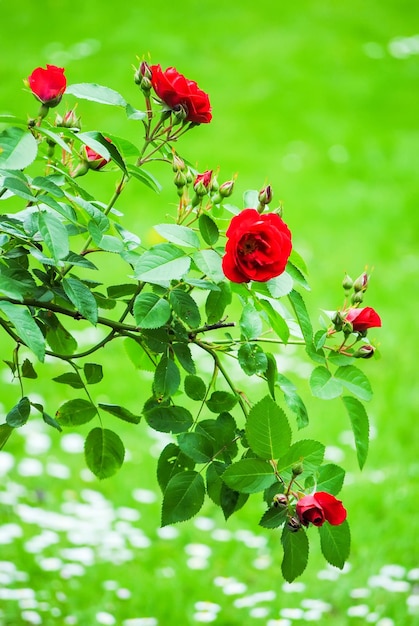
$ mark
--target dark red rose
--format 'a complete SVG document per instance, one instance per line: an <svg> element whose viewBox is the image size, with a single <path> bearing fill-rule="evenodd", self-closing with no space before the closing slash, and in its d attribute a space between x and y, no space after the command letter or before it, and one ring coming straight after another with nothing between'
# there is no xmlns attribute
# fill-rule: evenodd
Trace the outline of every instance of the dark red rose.
<svg viewBox="0 0 419 626"><path fill-rule="evenodd" d="M40 67L36 68L28 78L28 84L33 94L44 104L49 107L54 107L58 105L66 88L66 79L64 75L64 68L60 68L52 65L47 65L45 69Z"/></svg>
<svg viewBox="0 0 419 626"><path fill-rule="evenodd" d="M213 170L208 170L201 174L197 174L193 185L195 192L199 195L204 195L207 193L210 186Z"/></svg>
<svg viewBox="0 0 419 626"><path fill-rule="evenodd" d="M381 327L381 320L379 316L373 308L369 307L363 308L350 308L344 320L351 323L354 331L357 332L365 331L370 328L377 327Z"/></svg>
<svg viewBox="0 0 419 626"><path fill-rule="evenodd" d="M279 215L273 213L259 214L257 210L252 208L247 208L237 215L233 217L226 233L228 240L226 246L226 252L222 260L222 266L225 276L233 282L239 283L253 281L265 282L283 273L292 249L291 234L288 228Z"/></svg>
<svg viewBox="0 0 419 626"><path fill-rule="evenodd" d="M151 80L153 88L158 97L171 109L178 110L182 107L186 113L185 121L192 122L196 124L208 123L212 120L211 108L208 95L198 87L196 82L188 79L177 71L174 67L170 67L163 71L160 65L151 65L150 68L152 75Z"/></svg>
<svg viewBox="0 0 419 626"><path fill-rule="evenodd" d="M98 170L104 167L110 160L102 156L95 151L91 148L86 145L84 149L85 153L85 157L89 165L89 169ZM110 139L105 137L107 142L112 143Z"/></svg>
<svg viewBox="0 0 419 626"><path fill-rule="evenodd" d="M296 512L302 524L306 526L311 522L316 526L322 526L326 520L332 525L341 525L346 519L347 513L341 501L336 499L333 495L325 492L317 492L312 495L305 496L298 501L296 507Z"/></svg>

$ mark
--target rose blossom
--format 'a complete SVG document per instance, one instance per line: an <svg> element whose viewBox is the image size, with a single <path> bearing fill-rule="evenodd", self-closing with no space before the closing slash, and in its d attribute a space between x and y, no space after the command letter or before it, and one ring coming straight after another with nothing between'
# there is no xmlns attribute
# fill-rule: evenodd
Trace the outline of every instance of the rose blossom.
<svg viewBox="0 0 419 626"><path fill-rule="evenodd" d="M208 95L198 87L196 82L188 79L177 71L174 67L170 67L163 71L160 65L151 65L150 68L152 75L151 80L153 88L158 97L171 109L175 109L183 108L186 114L185 121L192 122L196 124L204 123L208 123L212 120L211 108Z"/></svg>
<svg viewBox="0 0 419 626"><path fill-rule="evenodd" d="M381 327L381 320L379 316L373 308L369 307L363 308L351 308L348 312L345 317L345 321L350 322L355 332L359 332L368 330L370 328L377 327Z"/></svg>
<svg viewBox="0 0 419 626"><path fill-rule="evenodd" d="M316 526L322 526L326 520L332 525L340 525L346 520L347 513L341 501L336 499L333 495L325 492L317 492L312 495L305 496L298 501L296 507L296 512L302 524L306 526L311 522Z"/></svg>
<svg viewBox="0 0 419 626"><path fill-rule="evenodd" d="M259 214L257 210L252 208L247 208L237 215L233 217L226 233L228 240L226 246L226 252L222 260L222 267L225 275L230 281L238 283L247 282L251 280L264 282L283 273L292 249L291 234L288 228L279 215L273 213Z"/></svg>
<svg viewBox="0 0 419 626"><path fill-rule="evenodd" d="M66 88L66 79L64 75L64 68L60 68L52 65L47 65L45 69L40 67L36 68L28 78L28 84L33 94L45 105L49 107L54 107L58 105Z"/></svg>

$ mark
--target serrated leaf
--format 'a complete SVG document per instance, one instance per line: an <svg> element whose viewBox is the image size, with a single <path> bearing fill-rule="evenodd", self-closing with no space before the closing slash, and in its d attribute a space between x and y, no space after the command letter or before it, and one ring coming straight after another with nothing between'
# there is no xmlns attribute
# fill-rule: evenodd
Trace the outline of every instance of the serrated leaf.
<svg viewBox="0 0 419 626"><path fill-rule="evenodd" d="M247 303L243 308L241 317L239 322L241 331L245 338L249 340L254 339L260 336L263 329L263 325L261 317L259 313L256 309L252 303Z"/></svg>
<svg viewBox="0 0 419 626"><path fill-rule="evenodd" d="M174 395L179 387L181 378L179 370L174 361L166 356L162 356L156 368L153 383L153 390L156 397L159 401L165 400Z"/></svg>
<svg viewBox="0 0 419 626"><path fill-rule="evenodd" d="M210 439L203 434L196 432L188 432L178 435L178 444L182 452L185 454L197 463L207 463L212 459L214 450Z"/></svg>
<svg viewBox="0 0 419 626"><path fill-rule="evenodd" d="M252 376L255 374L261 374L266 371L268 364L267 357L262 348L257 344L245 343L240 346L238 353L238 361L245 374Z"/></svg>
<svg viewBox="0 0 419 626"><path fill-rule="evenodd" d="M262 299L260 299L258 303L260 307L264 310L268 317L269 322L273 330L279 338L286 344L289 340L290 330L288 325L285 319L277 312L269 301Z"/></svg>
<svg viewBox="0 0 419 626"><path fill-rule="evenodd" d="M54 381L61 384L67 384L73 388L78 389L85 387L78 373L74 372L68 372L53 378Z"/></svg>
<svg viewBox="0 0 419 626"><path fill-rule="evenodd" d="M211 394L210 398L206 402L206 403L210 411L214 413L220 413L224 411L228 411L232 409L236 404L238 400L236 396L228 392L222 391L216 391Z"/></svg>
<svg viewBox="0 0 419 626"><path fill-rule="evenodd" d="M26 270L13 267L8 267L0 265L0 292L9 297L21 301L26 297L32 296L36 288L36 284L31 274Z"/></svg>
<svg viewBox="0 0 419 626"><path fill-rule="evenodd" d="M207 388L205 382L199 376L193 375L186 375L184 382L184 389L187 396L193 400L198 401L202 401L206 398Z"/></svg>
<svg viewBox="0 0 419 626"><path fill-rule="evenodd" d="M200 312L197 304L193 298L187 293L181 289L173 289L169 295L169 302L177 316L191 328L195 328L199 327L201 320Z"/></svg>
<svg viewBox="0 0 419 626"><path fill-rule="evenodd" d="M144 412L145 419L150 427L159 432L169 432L176 434L189 430L193 423L193 418L190 412L186 408L179 406L158 406Z"/></svg>
<svg viewBox="0 0 419 626"><path fill-rule="evenodd" d="M345 520L341 525L332 525L326 522L318 528L320 536L321 550L326 560L332 565L342 570L350 552L350 529L347 521Z"/></svg>
<svg viewBox="0 0 419 626"><path fill-rule="evenodd" d="M76 84L68 85L66 89L66 95L72 95L80 99L92 101L102 104L114 106L126 107L127 103L121 94L110 88L94 83L80 83Z"/></svg>
<svg viewBox="0 0 419 626"><path fill-rule="evenodd" d="M214 249L205 249L194 253L193 258L194 262L201 272L207 277L217 284L221 283L225 277L223 271L222 272L221 258Z"/></svg>
<svg viewBox="0 0 419 626"><path fill-rule="evenodd" d="M34 369L33 365L29 359L25 359L22 364L21 373L22 371L22 376L29 379L35 379L37 378L37 374L35 370Z"/></svg>
<svg viewBox="0 0 419 626"><path fill-rule="evenodd" d="M202 213L199 218L199 229L202 237L207 244L211 246L215 245L218 240L219 236L219 232L218 228L216 224L210 216L205 213Z"/></svg>
<svg viewBox="0 0 419 626"><path fill-rule="evenodd" d="M201 475L195 471L186 471L173 476L167 485L164 495L162 509L162 526L188 520L199 512L203 504L205 496L205 486L204 481Z"/></svg>
<svg viewBox="0 0 419 626"><path fill-rule="evenodd" d="M218 323L223 317L225 309L231 302L232 298L230 283L223 282L218 285L219 289L216 291L210 291L207 297L205 305L205 310L208 324Z"/></svg>
<svg viewBox="0 0 419 626"><path fill-rule="evenodd" d="M303 573L307 565L309 550L309 545L306 532L302 528L297 532L293 532L285 525L281 537L281 541L284 551L284 555L281 566L282 573L285 580L290 583Z"/></svg>
<svg viewBox="0 0 419 626"><path fill-rule="evenodd" d="M135 278L145 282L158 283L166 283L173 279L180 279L189 269L191 261L189 257L180 249L169 243L159 244L151 248L142 255L135 266Z"/></svg>
<svg viewBox="0 0 419 626"><path fill-rule="evenodd" d="M297 392L294 384L282 374L278 373L277 376L277 384L283 392L285 401L288 407L293 411L296 416L298 429L304 428L308 425L309 421L307 410L303 401Z"/></svg>
<svg viewBox="0 0 419 626"><path fill-rule="evenodd" d="M325 367L319 366L312 371L309 382L312 393L314 396L325 400L333 399L341 395L343 390L341 382L332 377L331 372Z"/></svg>
<svg viewBox="0 0 419 626"><path fill-rule="evenodd" d="M335 373L335 379L339 380L343 386L360 399L368 402L372 397L372 390L368 379L362 371L353 365L349 365L347 366L342 366L337 369Z"/></svg>
<svg viewBox="0 0 419 626"><path fill-rule="evenodd" d="M0 451L4 447L14 429L9 424L5 423L4 423L0 425Z"/></svg>
<svg viewBox="0 0 419 626"><path fill-rule="evenodd" d="M96 301L89 288L79 280L75 278L64 278L62 281L62 285L65 293L75 307L77 311L93 325L96 325L98 317L98 309Z"/></svg>
<svg viewBox="0 0 419 626"><path fill-rule="evenodd" d="M271 279L266 283L269 291L272 297L277 299L284 296L289 294L293 288L293 281L291 276L286 272L284 272L279 276Z"/></svg>
<svg viewBox="0 0 419 626"><path fill-rule="evenodd" d="M293 444L286 453L281 456L277 462L277 469L280 474L290 471L293 465L297 464L302 465L302 469L301 476L303 477L315 473L323 461L325 449L324 445L317 441L308 439L306 440L301 440Z"/></svg>
<svg viewBox="0 0 419 626"><path fill-rule="evenodd" d="M292 290L288 295L288 297L295 313L299 325L306 344L306 350L309 356L316 362L324 363L325 357L314 349L313 338L313 330L310 318L303 299L300 293L294 290Z"/></svg>
<svg viewBox="0 0 419 626"><path fill-rule="evenodd" d="M196 369L195 364L193 360L191 351L189 347L186 343L177 342L172 344L172 347L178 361L185 371L191 374L196 374Z"/></svg>
<svg viewBox="0 0 419 626"><path fill-rule="evenodd" d="M230 465L222 475L223 481L233 490L244 493L256 493L265 489L275 482L276 478L272 468L269 463L261 459L255 458L246 458Z"/></svg>
<svg viewBox="0 0 419 626"><path fill-rule="evenodd" d="M71 355L76 351L78 344L72 335L59 321L55 314L48 312L48 319L51 325L47 326L46 331L46 339L52 350L58 354L67 355Z"/></svg>
<svg viewBox="0 0 419 626"><path fill-rule="evenodd" d="M173 443L169 443L162 451L159 458L157 466L157 477L160 488L164 492L167 485L173 476L184 471L193 470L195 466L195 462L189 457L184 454L177 445Z"/></svg>
<svg viewBox="0 0 419 626"><path fill-rule="evenodd" d="M52 214L44 211L39 212L39 230L41 235L53 258L57 262L66 257L69 253L69 243L67 230L63 223L56 217Z"/></svg>
<svg viewBox="0 0 419 626"><path fill-rule="evenodd" d="M260 520L259 525L265 528L270 529L274 529L279 527L283 525L287 518L287 507L272 507L267 509Z"/></svg>
<svg viewBox="0 0 419 626"><path fill-rule="evenodd" d="M369 422L368 415L363 404L358 400L350 396L343 396L342 399L349 416L354 436L355 443L359 467L362 469L365 463L368 454L369 444Z"/></svg>
<svg viewBox="0 0 419 626"><path fill-rule="evenodd" d="M24 307L7 302L0 302L0 308L14 326L19 336L22 340L35 354L39 361L43 362L45 357L45 340L40 329L32 317L28 309Z"/></svg>
<svg viewBox="0 0 419 626"><path fill-rule="evenodd" d="M62 404L56 412L56 417L59 422L60 426L77 426L89 422L97 413L97 409L90 401L82 399L73 399Z"/></svg>
<svg viewBox="0 0 419 626"><path fill-rule="evenodd" d="M130 175L139 180L144 184L158 194L161 191L162 187L156 178L149 172L132 164L128 164L127 169Z"/></svg>
<svg viewBox="0 0 419 626"><path fill-rule="evenodd" d="M334 464L327 464L320 467L316 487L316 491L320 491L329 493L336 496L340 491L343 485L345 475L345 471L340 467Z"/></svg>
<svg viewBox="0 0 419 626"><path fill-rule="evenodd" d="M30 403L28 397L22 397L20 401L7 413L6 418L6 423L13 428L17 428L23 426L27 421L29 417L30 413Z"/></svg>
<svg viewBox="0 0 419 626"><path fill-rule="evenodd" d="M98 403L99 408L124 421L134 424L138 424L141 420L141 416L136 415L127 409L121 406L113 404L102 403Z"/></svg>
<svg viewBox="0 0 419 626"><path fill-rule="evenodd" d="M284 411L268 396L267 396L253 406L249 413L246 425L246 438L253 452L263 459L269 460L275 459L282 454L288 449L291 443L291 429Z"/></svg>
<svg viewBox="0 0 419 626"><path fill-rule="evenodd" d="M162 327L169 320L171 313L170 305L166 300L153 293L140 293L134 302L133 313L137 326L144 329L154 329Z"/></svg>
<svg viewBox="0 0 419 626"><path fill-rule="evenodd" d="M26 180L22 180L14 176L6 176L2 182L2 187L9 190L15 195L31 202L36 201Z"/></svg>
<svg viewBox="0 0 419 626"><path fill-rule="evenodd" d="M9 170L23 170L33 162L36 157L38 149L37 141L31 133L17 127L10 127L3 130L0 134L0 167Z"/></svg>
<svg viewBox="0 0 419 626"><path fill-rule="evenodd" d="M116 433L110 430L97 427L90 431L86 439L84 447L86 463L89 469L100 479L108 478L113 475L119 470L123 463L125 454L125 449L122 441Z"/></svg>
<svg viewBox="0 0 419 626"><path fill-rule="evenodd" d="M153 227L163 238L172 243L186 247L196 248L199 249L200 243L198 236L191 228L175 224L160 224Z"/></svg>
<svg viewBox="0 0 419 626"><path fill-rule="evenodd" d="M273 400L275 400L275 385L277 378L278 372L276 360L273 354L270 353L266 353L267 361L267 368L265 372L266 379L268 384L269 391Z"/></svg>

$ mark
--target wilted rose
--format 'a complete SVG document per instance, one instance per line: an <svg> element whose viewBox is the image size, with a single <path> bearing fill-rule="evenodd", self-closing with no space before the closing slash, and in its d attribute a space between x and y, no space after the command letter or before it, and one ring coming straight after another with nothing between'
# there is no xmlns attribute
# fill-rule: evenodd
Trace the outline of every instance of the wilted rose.
<svg viewBox="0 0 419 626"><path fill-rule="evenodd" d="M225 276L233 282L240 283L252 280L261 282L265 282L283 273L292 249L291 234L287 226L277 214L273 213L259 214L257 210L252 208L247 208L237 215L233 217L226 233L228 240L226 246L226 252L222 260L222 266Z"/></svg>

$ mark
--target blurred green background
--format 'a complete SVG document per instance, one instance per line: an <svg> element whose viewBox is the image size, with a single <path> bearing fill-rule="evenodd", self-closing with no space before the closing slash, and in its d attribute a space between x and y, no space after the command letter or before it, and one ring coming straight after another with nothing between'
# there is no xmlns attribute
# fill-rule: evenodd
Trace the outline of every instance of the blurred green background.
<svg viewBox="0 0 419 626"><path fill-rule="evenodd" d="M0 562L12 562L22 575L8 580L0 566L0 624L117 624L153 626L210 621L223 625L252 624L287 626L313 621L330 625L376 623L382 626L419 624L419 552L416 535L419 463L415 430L419 388L416 384L419 196L418 159L419 4L409 1L301 2L297 4L265 0L222 3L146 3L21 0L18 5L0 0L2 53L0 59L0 112L23 116L36 114L36 103L21 82L37 67L49 63L65 67L68 82L96 82L116 89L134 106L142 107L141 95L133 80L133 67L143 58L166 67L172 65L210 94L214 121L187 134L178 150L201 170L220 168L220 181L238 174L234 199L238 205L244 190L272 184L276 202L283 201L285 219L293 233L294 245L308 263L312 290L306 301L315 321L321 308L332 309L341 305L341 281L345 270L354 278L366 268L373 273L365 302L382 316L383 328L371 334L380 342L381 359L364 362L376 394L369 408L373 429L370 456L361 474L347 436L349 425L339 404L313 401L305 382L301 391L310 409L311 424L306 434L324 440L350 474L341 496L348 507L353 538L350 567L343 575L327 569L315 548L307 570L292 590L282 585L280 536L257 528L262 505L257 501L226 524L208 504L198 525L191 522L177 527L178 536L162 537L158 532L159 502L144 494L157 493L153 459L149 459L150 436L141 423L136 434L126 430L130 458L120 474L104 483L90 482L83 470L83 455L66 452L55 432L48 453L31 452L30 441L40 436L35 427L11 440L5 452L17 455L3 479L3 487L16 495L0 499ZM40 529L24 516L23 502L50 511L70 511L78 519L70 504L91 499L101 512L105 502L91 495L101 493L115 512L113 529L131 523L152 539L150 545L134 552L133 559L120 563L116 557L95 556L82 573L65 576L60 570L41 566L39 552L26 546ZM139 185L131 185L120 207L143 239L148 239L151 225L164 216L176 198L170 188L159 197ZM124 364L122 351L108 356L116 374L106 381L106 394L133 409L141 405L150 383ZM139 130L120 111L83 102L79 106L84 130L99 129L126 136ZM59 530L57 540L41 550L44 560L68 549L68 531ZM14 404L16 392L5 374L2 378L0 400L5 410ZM38 391L54 410L67 392L47 385ZM2 523L10 528L20 523L23 535L1 542ZM21 469L26 456L42 463L38 475ZM71 467L68 477L47 470L50 462ZM206 546L210 553L202 568L190 563L191 554L201 558ZM111 175L102 175L97 185L112 190ZM34 590L18 597L6 593L9 587ZM169 182L170 174L156 167L152 173ZM245 587L228 590L226 580L234 579ZM314 601L331 603L322 613ZM255 594L269 591L270 597L255 599ZM140 509L140 520L127 510ZM1 359L10 358L3 346Z"/></svg>

